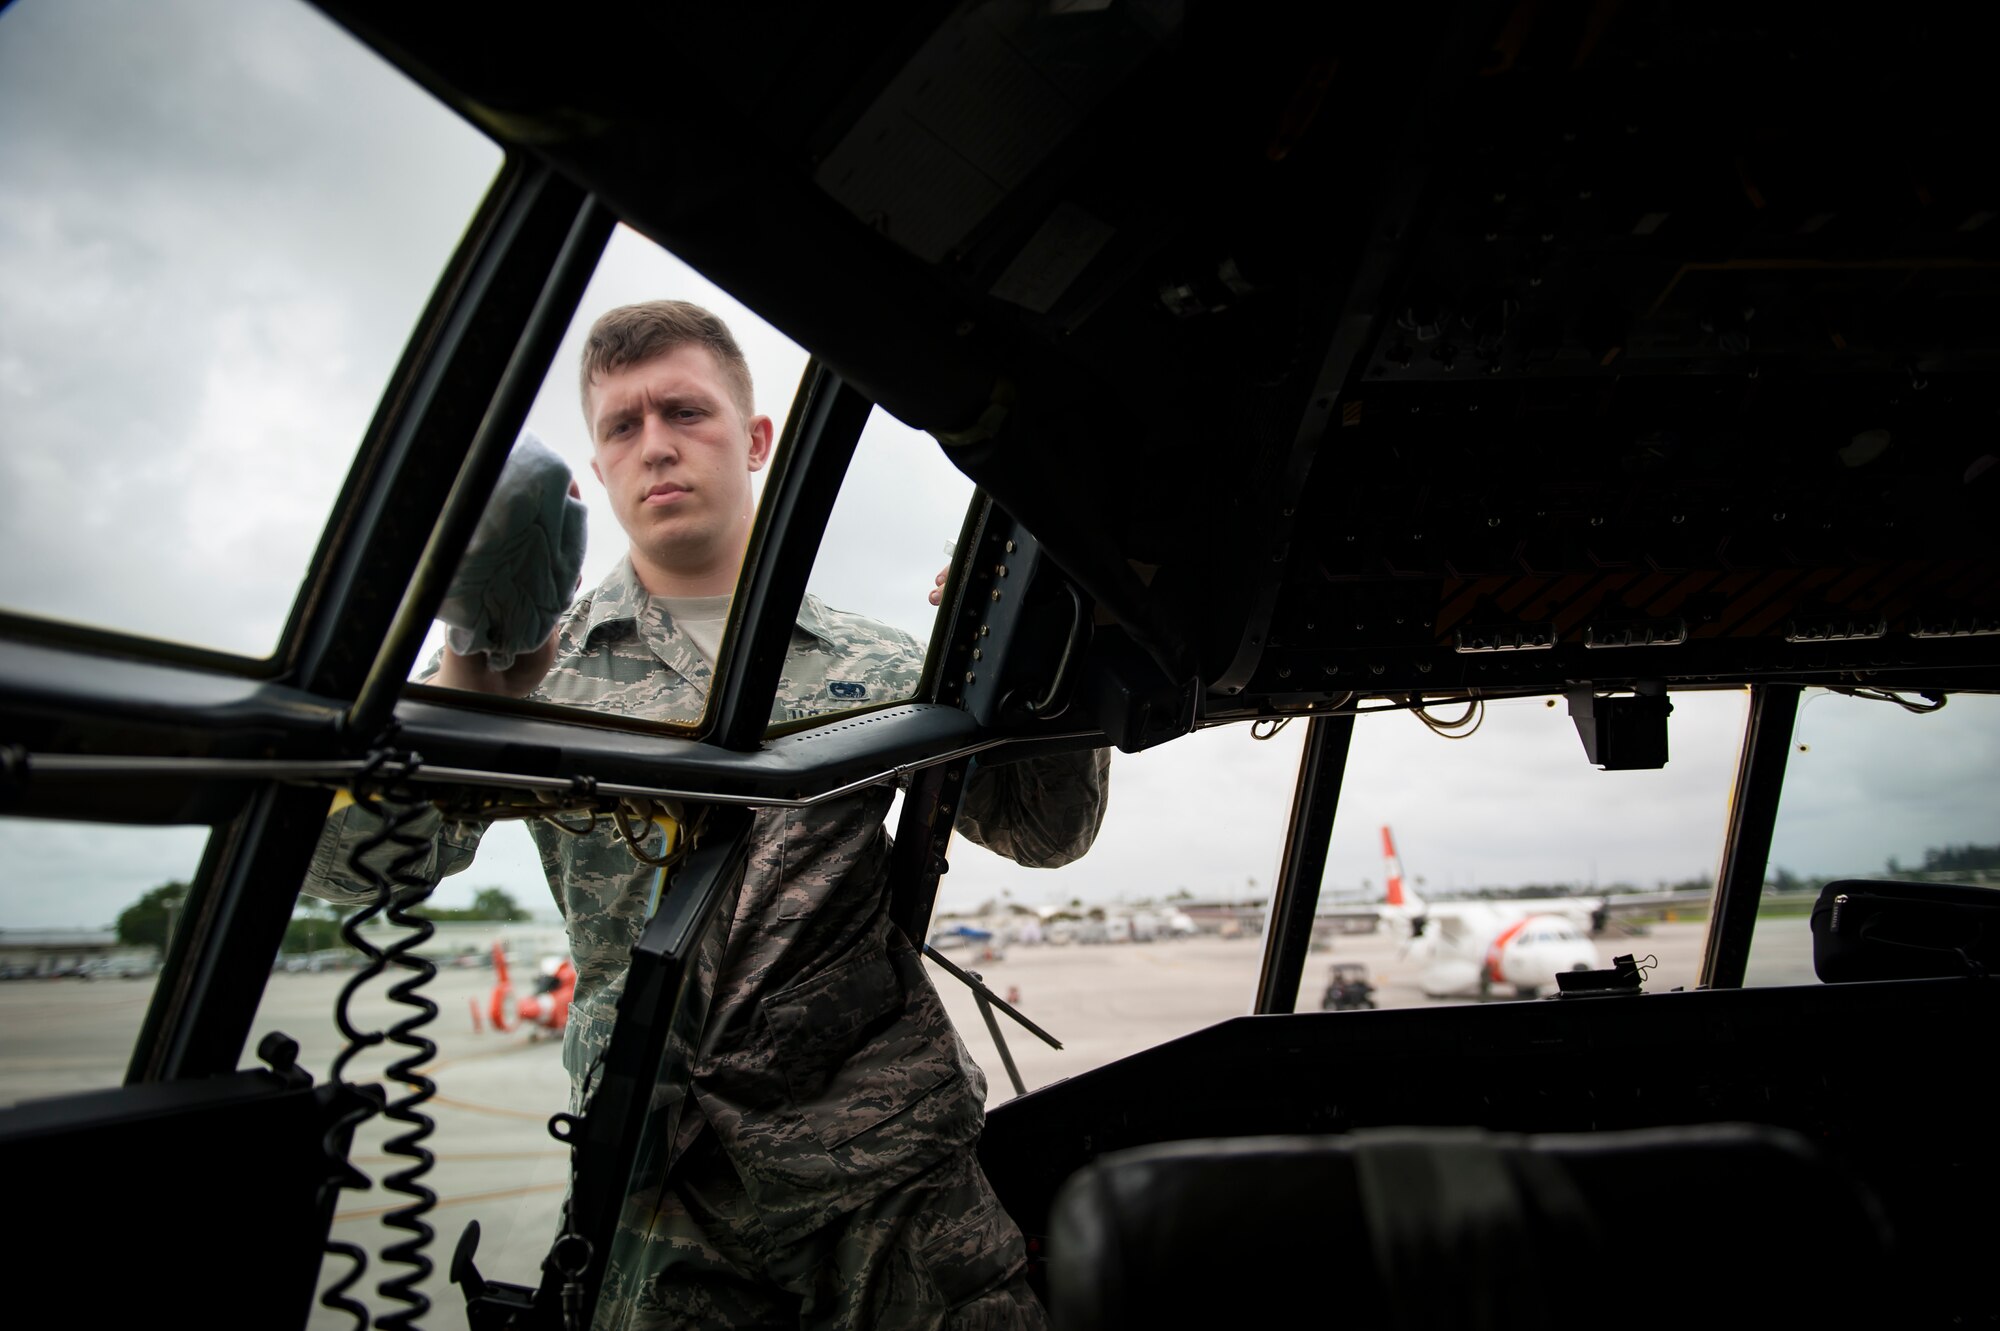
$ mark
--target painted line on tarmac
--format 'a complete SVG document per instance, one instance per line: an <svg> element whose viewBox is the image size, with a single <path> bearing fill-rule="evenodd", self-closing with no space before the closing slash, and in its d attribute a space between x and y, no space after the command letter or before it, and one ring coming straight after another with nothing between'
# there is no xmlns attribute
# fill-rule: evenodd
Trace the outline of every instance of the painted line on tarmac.
<svg viewBox="0 0 2000 1331"><path fill-rule="evenodd" d="M530 1160L553 1158L566 1158L570 1152L562 1147L539 1151L438 1153L433 1163L440 1165L464 1161ZM410 1157L398 1155L375 1154L350 1156L350 1162L358 1164L407 1164Z"/></svg>
<svg viewBox="0 0 2000 1331"><path fill-rule="evenodd" d="M511 1047L478 1051L470 1054L435 1060L416 1069L417 1073L433 1078L439 1073L462 1064L538 1047L534 1042ZM373 1076L386 1075L386 1069L374 1071ZM417 1089L414 1085L404 1082L411 1089ZM353 1081L358 1079L351 1076L346 1080ZM372 1075L364 1072L363 1076Z"/></svg>
<svg viewBox="0 0 2000 1331"><path fill-rule="evenodd" d="M505 1199L562 1190L568 1187L567 1179L512 1188L438 1198L431 1209ZM334 1217L336 1221L376 1218L404 1208L409 1202L399 1204L340 1212Z"/></svg>
<svg viewBox="0 0 2000 1331"><path fill-rule="evenodd" d="M540 1123L546 1123L556 1110L538 1112L513 1109L504 1107L484 1105L434 1093L423 1103L448 1107L470 1112Z"/></svg>
<svg viewBox="0 0 2000 1331"><path fill-rule="evenodd" d="M419 1070L428 1075L458 1065L520 1052L527 1050L546 1047L549 1042L528 1038L510 1044L482 1049L448 1058L436 1059Z"/></svg>
<svg viewBox="0 0 2000 1331"><path fill-rule="evenodd" d="M1172 957L1148 951L1133 954L1135 959L1158 968L1188 969L1188 963L1177 957Z"/></svg>

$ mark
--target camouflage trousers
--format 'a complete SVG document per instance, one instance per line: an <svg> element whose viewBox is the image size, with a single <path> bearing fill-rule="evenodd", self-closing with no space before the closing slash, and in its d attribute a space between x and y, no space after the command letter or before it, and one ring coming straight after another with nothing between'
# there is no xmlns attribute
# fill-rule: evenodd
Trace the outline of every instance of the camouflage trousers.
<svg viewBox="0 0 2000 1331"><path fill-rule="evenodd" d="M1047 1319L1025 1279L1025 1243L968 1150L949 1158L895 1190L796 1243L774 1244L758 1221L737 1176L711 1134L705 1131L675 1168L660 1198L648 1242L651 1271L640 1287L628 1316L608 1319L629 1331L680 1329L806 1328L833 1331L1046 1331Z"/></svg>

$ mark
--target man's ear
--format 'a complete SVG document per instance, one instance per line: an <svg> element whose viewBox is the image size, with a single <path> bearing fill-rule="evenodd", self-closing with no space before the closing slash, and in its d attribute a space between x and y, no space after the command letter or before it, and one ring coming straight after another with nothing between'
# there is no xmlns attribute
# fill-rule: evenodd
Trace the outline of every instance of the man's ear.
<svg viewBox="0 0 2000 1331"><path fill-rule="evenodd" d="M774 426L770 417L760 415L752 418L749 423L750 446L748 456L748 470L754 472L763 469L770 459L774 436Z"/></svg>
<svg viewBox="0 0 2000 1331"><path fill-rule="evenodd" d="M590 468L594 476L601 485L605 484L601 469L597 458L593 456L590 463Z"/></svg>

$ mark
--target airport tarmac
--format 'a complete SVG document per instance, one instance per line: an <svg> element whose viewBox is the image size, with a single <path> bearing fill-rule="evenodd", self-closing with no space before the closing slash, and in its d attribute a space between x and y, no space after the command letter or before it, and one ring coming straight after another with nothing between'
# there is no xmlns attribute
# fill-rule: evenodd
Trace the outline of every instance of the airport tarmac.
<svg viewBox="0 0 2000 1331"><path fill-rule="evenodd" d="M441 1012L428 1032L440 1047L428 1070L439 1086L428 1110L438 1126L429 1144L438 1161L425 1181L438 1193L429 1293L435 1304L422 1325L456 1330L465 1326L462 1299L442 1274L466 1221L480 1221L479 1267L488 1279L533 1285L555 1226L567 1178L567 1152L546 1134L547 1117L567 1107L567 1084L556 1041L473 1029L472 1009L484 1005L493 983L490 969L443 969L428 990ZM1004 997L1014 991L1022 1011L1065 1043L1058 1052L1000 1016L1008 1047L1031 1090L1249 1010L1262 954L1257 941L1202 938L1145 944L1009 947L995 960L964 949L948 954ZM0 1099L8 1101L117 1084L150 995L151 982L53 980L0 983ZM342 1043L331 1013L345 974L273 974L250 1043L276 1028L300 1041L302 1065L323 1081ZM1343 936L1309 955L1299 1010L1315 1009L1331 963L1352 960L1369 968L1383 1006L1425 1002L1400 954L1401 938L1385 933ZM379 1182L402 1162L383 1151L384 1124L379 1120L360 1129L352 1158L377 1186L342 1195L334 1235L373 1250L401 1235L385 1235L380 1216L398 1202ZM1692 984L1699 965L1703 925L1667 922L1640 936L1601 938L1603 958L1626 952L1656 959L1649 990ZM1775 922L1760 933L1752 982L1812 982L1809 936L1800 918ZM989 1079L989 1104L1010 1098L1013 1089L968 989L933 967L948 1010ZM356 1023L369 1030L401 1015L376 992L355 1005ZM377 1315L396 1309L373 1292L378 1280L403 1271L373 1261L358 1290ZM349 1070L354 1080L381 1080L387 1059L362 1057ZM329 1331L353 1325L345 1316L316 1308L309 1325Z"/></svg>

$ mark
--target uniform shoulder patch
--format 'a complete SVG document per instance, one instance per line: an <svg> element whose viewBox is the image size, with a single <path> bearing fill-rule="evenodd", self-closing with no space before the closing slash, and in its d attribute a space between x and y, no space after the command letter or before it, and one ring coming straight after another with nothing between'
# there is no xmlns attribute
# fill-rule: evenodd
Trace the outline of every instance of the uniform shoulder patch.
<svg viewBox="0 0 2000 1331"><path fill-rule="evenodd" d="M867 687L863 683L847 681L829 681L827 685L828 692L831 697L844 700L857 700L867 697Z"/></svg>

